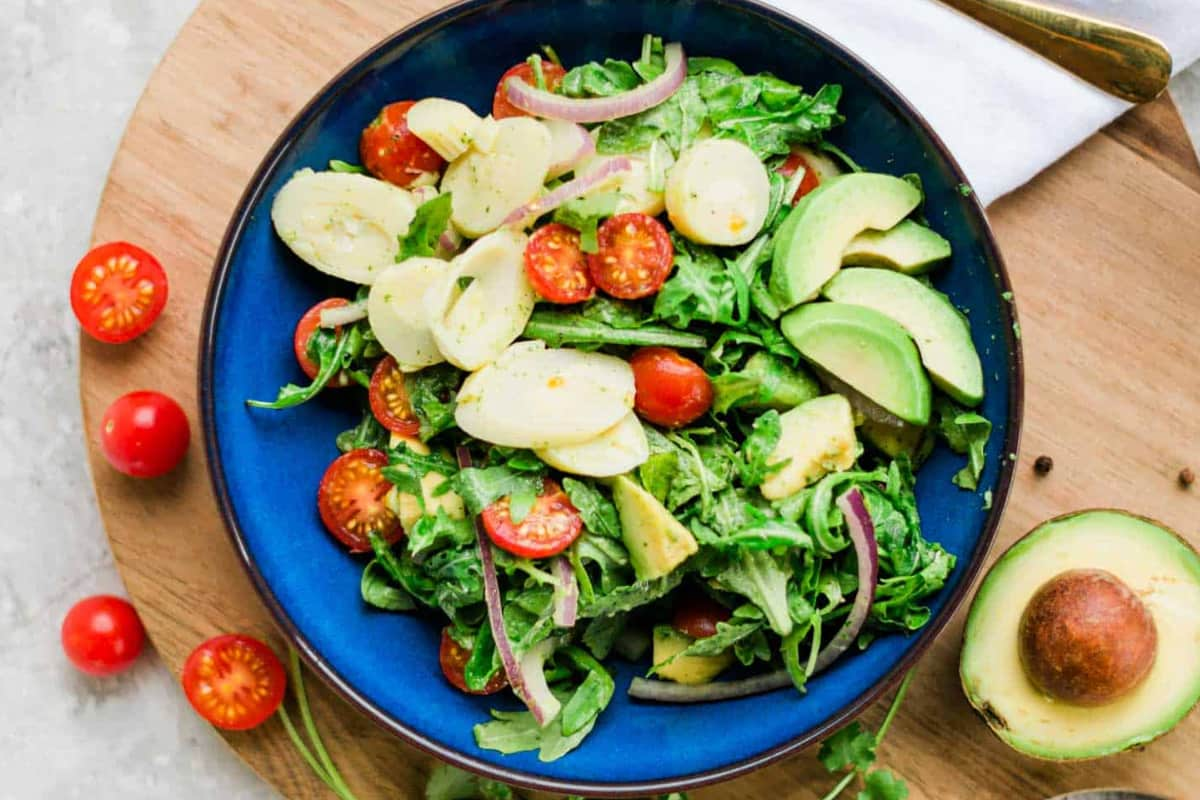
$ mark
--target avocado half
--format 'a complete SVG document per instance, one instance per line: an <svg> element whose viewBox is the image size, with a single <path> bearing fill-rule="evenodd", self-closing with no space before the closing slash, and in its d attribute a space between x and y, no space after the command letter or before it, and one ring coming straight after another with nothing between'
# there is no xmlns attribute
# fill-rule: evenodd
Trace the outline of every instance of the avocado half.
<svg viewBox="0 0 1200 800"><path fill-rule="evenodd" d="M983 581L968 614L960 663L960 677L967 698L1001 740L1021 753L1044 759L1061 761L1097 758L1143 745L1172 730L1200 700L1200 557L1186 541L1157 522L1117 510L1087 510L1050 520L1023 537L998 560ZM1152 668L1138 686L1107 705L1087 707L1056 701L1035 688L1027 676L1019 656L1019 634L1023 612L1038 589L1063 572L1080 569L1109 571L1134 591L1151 614L1157 629L1158 649Z"/></svg>

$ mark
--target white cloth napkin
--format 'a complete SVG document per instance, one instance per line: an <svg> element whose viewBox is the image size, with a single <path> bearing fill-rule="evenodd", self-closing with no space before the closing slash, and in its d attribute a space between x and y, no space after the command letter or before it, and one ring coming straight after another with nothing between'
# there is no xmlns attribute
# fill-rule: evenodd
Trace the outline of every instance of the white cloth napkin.
<svg viewBox="0 0 1200 800"><path fill-rule="evenodd" d="M959 160L982 201L987 203L1023 184L1124 111L1129 105L1096 89L990 29L933 0L771 0L780 9L807 22L848 47L885 76L923 113ZM1177 73L1200 58L1200 0L1074 0L1069 7L1145 30L1161 38L1172 52Z"/></svg>

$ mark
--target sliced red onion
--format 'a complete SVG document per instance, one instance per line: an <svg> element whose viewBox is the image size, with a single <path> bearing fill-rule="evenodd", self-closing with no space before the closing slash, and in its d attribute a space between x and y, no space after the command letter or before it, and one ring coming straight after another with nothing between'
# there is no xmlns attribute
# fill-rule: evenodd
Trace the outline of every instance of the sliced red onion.
<svg viewBox="0 0 1200 800"><path fill-rule="evenodd" d="M629 696L644 700L672 703L699 703L733 699L762 693L790 686L792 682L786 669L739 680L717 682L699 685L688 685L665 681L633 677L628 692Z"/></svg>
<svg viewBox="0 0 1200 800"><path fill-rule="evenodd" d="M846 492L836 501L845 519L848 532L855 548L857 559L858 587L854 603L840 630L818 654L813 670L814 674L830 666L856 639L867 619L874 600L878 577L878 552L873 523L860 490L856 487Z"/></svg>
<svg viewBox="0 0 1200 800"><path fill-rule="evenodd" d="M519 663L505 628L498 576L496 571L492 546L480 518L476 516L474 522L481 561L485 603L487 610L490 629L506 675L514 694L525 703L538 723L543 726L555 718L562 705L549 691L541 665L547 655L542 656L535 669L527 674L523 668L526 663L532 664L532 658L538 647L532 648ZM460 468L468 468L473 464L467 447L461 446L455 451Z"/></svg>
<svg viewBox="0 0 1200 800"><path fill-rule="evenodd" d="M547 173L547 178L556 178L572 170L595 152L595 142L587 130L578 124L564 120L548 119L542 122L551 133L551 164Z"/></svg>
<svg viewBox="0 0 1200 800"><path fill-rule="evenodd" d="M353 302L340 306L322 309L319 316L319 326L323 328L335 328L339 326L351 324L365 318L367 314L367 305L365 300L360 302Z"/></svg>
<svg viewBox="0 0 1200 800"><path fill-rule="evenodd" d="M574 626L577 619L579 592L578 583L569 560L564 556L560 556L555 559L554 566L557 583L555 587L553 610L552 614L555 625L561 628L570 628Z"/></svg>
<svg viewBox="0 0 1200 800"><path fill-rule="evenodd" d="M634 89L614 96L601 98L572 98L539 89L518 77L509 78L506 84L508 99L514 106L536 116L585 123L602 122L635 114L658 105L673 95L686 78L687 66L683 48L679 43L672 43L665 46L665 71L655 79Z"/></svg>
<svg viewBox="0 0 1200 800"><path fill-rule="evenodd" d="M411 196L418 207L435 198L439 195L439 191L436 185L422 185L420 186L410 186L409 191ZM434 173L434 183L436 183L436 173Z"/></svg>
<svg viewBox="0 0 1200 800"><path fill-rule="evenodd" d="M558 646L558 639L548 638L531 647L520 659L520 667L524 680L525 696L521 698L526 704L539 725L544 727L556 718L561 710L561 702L552 694L545 677L544 664Z"/></svg>
<svg viewBox="0 0 1200 800"><path fill-rule="evenodd" d="M571 200L583 195L601 184L614 174L630 170L633 166L629 158L622 156L610 159L601 167L593 172L565 183L548 193L513 211L503 220L502 225L523 225Z"/></svg>
<svg viewBox="0 0 1200 800"><path fill-rule="evenodd" d="M447 258L451 257L457 254L463 243L463 237L457 230L452 227L448 227L439 237L437 255Z"/></svg>

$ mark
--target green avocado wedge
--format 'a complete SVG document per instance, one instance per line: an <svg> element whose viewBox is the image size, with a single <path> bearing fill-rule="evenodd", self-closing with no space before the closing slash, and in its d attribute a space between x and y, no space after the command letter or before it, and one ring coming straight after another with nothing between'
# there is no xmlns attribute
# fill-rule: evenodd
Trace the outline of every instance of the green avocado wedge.
<svg viewBox="0 0 1200 800"><path fill-rule="evenodd" d="M842 266L879 267L894 270L909 275L917 275L929 272L951 257L951 244L938 233L912 220L906 219L887 231L870 230L862 232L853 239L842 254Z"/></svg>
<svg viewBox="0 0 1200 800"><path fill-rule="evenodd" d="M922 427L928 424L931 410L931 387L916 347L903 328L886 315L867 307L833 302L806 304L784 316L781 322L782 332L807 361L831 375L902 421Z"/></svg>
<svg viewBox="0 0 1200 800"><path fill-rule="evenodd" d="M960 660L960 679L967 699L1001 740L1021 754L1054 761L1093 759L1141 747L1173 729L1200 700L1200 556L1182 537L1155 521L1118 510L1097 509L1080 511L1044 522L1014 544L996 562L981 583L967 617ZM1152 667L1134 688L1102 704L1079 705L1043 694L1028 676L1020 650L1026 612L1036 594L1053 579L1073 571L1101 571L1120 581L1135 594L1153 619L1157 644ZM1103 654L1090 651L1075 663L1104 665ZM1093 612L1086 625L1111 624L1109 616ZM1088 610L1088 603L1079 603L1076 608Z"/></svg>
<svg viewBox="0 0 1200 800"><path fill-rule="evenodd" d="M907 181L893 176L873 173L854 173L831 178L802 199L783 222L776 236L769 290L784 310L817 298L821 288L840 269L844 252L857 235L867 230L888 230L895 226L917 207L921 200L921 192Z"/></svg>
<svg viewBox="0 0 1200 800"><path fill-rule="evenodd" d="M638 580L646 581L660 578L668 574L699 549L697 543L691 532L654 497L628 475L615 476L611 483L613 498L621 522L623 538Z"/></svg>
<svg viewBox="0 0 1200 800"><path fill-rule="evenodd" d="M983 400L984 386L981 362L972 340L968 323L946 296L914 278L887 269L867 268L842 269L823 289L822 293L828 300L870 308L887 316L904 328L916 343L922 360L935 385L959 402L969 406L976 406Z"/></svg>

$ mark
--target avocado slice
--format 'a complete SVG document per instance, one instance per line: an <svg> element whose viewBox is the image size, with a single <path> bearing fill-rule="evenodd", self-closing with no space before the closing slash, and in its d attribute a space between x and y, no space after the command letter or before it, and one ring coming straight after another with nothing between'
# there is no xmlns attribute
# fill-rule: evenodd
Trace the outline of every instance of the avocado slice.
<svg viewBox="0 0 1200 800"><path fill-rule="evenodd" d="M967 617L959 674L967 698L1001 740L1024 754L1055 761L1095 758L1142 746L1172 729L1200 699L1200 560L1189 544L1161 524L1119 510L1088 510L1050 520L1026 535L1001 556L983 581ZM1103 704L1084 705L1053 698L1034 686L1022 655L1034 599L1068 575L1101 571L1123 583L1149 612L1157 633L1157 650L1149 670L1133 688ZM1080 624L1108 624L1109 616L1090 614L1091 619L1080 615L1057 631L1070 631ZM1123 628L1115 640L1117 649L1128 648L1129 638ZM1078 662L1098 669L1110 659L1093 658ZM1067 598L1079 608L1082 597Z"/></svg>
<svg viewBox="0 0 1200 800"><path fill-rule="evenodd" d="M672 515L667 508L628 475L614 477L611 484L613 499L619 514L624 542L629 552L636 577L642 581L653 580L665 576L698 550L696 540L690 531Z"/></svg>
<svg viewBox="0 0 1200 800"><path fill-rule="evenodd" d="M657 676L683 684L695 685L709 683L733 663L734 655L729 648L714 656L681 656L679 655L696 641L671 626L662 625L654 627L652 656L654 665L663 665L656 670Z"/></svg>
<svg viewBox="0 0 1200 800"><path fill-rule="evenodd" d="M928 456L934 444L934 437L930 434L928 429L901 422L895 425L868 418L865 418L857 430L864 440L892 459L902 454L907 455L910 459L914 468L918 467Z"/></svg>
<svg viewBox="0 0 1200 800"><path fill-rule="evenodd" d="M780 323L785 336L809 362L831 375L902 421L919 426L928 425L931 406L931 389L916 347L903 328L886 315L862 306L831 302L807 304L787 314Z"/></svg>
<svg viewBox="0 0 1200 800"><path fill-rule="evenodd" d="M800 200L777 231L769 288L772 295L785 310L818 297L821 288L840 268L844 251L857 235L868 229L886 230L895 226L917 207L921 199L921 192L907 181L892 176L873 173L854 173L831 178Z"/></svg>
<svg viewBox="0 0 1200 800"><path fill-rule="evenodd" d="M760 487L763 496L769 500L781 499L799 491L829 473L847 470L853 465L858 453L853 414L850 403L841 395L831 394L810 400L782 414L780 418L782 434L766 462L770 465L786 461L782 467L769 475Z"/></svg>
<svg viewBox="0 0 1200 800"><path fill-rule="evenodd" d="M821 291L824 296L833 301L866 307L886 315L904 328L916 343L922 360L934 384L960 403L970 406L978 405L983 399L984 390L982 366L966 320L945 295L906 275L885 269L869 268L842 269Z"/></svg>
<svg viewBox="0 0 1200 800"><path fill-rule="evenodd" d="M842 266L863 266L887 268L909 275L917 275L929 272L951 256L950 242L933 230L907 218L887 231L870 230L862 232L852 240L842 255Z"/></svg>

